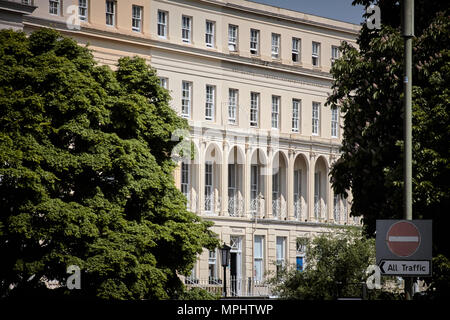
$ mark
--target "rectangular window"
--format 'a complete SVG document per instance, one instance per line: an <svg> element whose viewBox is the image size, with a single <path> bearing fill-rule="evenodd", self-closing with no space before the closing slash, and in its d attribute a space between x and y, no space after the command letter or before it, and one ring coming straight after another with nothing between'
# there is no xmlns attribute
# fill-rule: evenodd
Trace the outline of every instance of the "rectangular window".
<svg viewBox="0 0 450 320"><path fill-rule="evenodd" d="M232 216L236 216L238 213L238 209L239 209L237 201L237 196L238 196L236 187L237 183L237 171L236 169L237 165L235 164L228 164L228 200L229 198L228 207L228 211L231 217Z"/></svg>
<svg viewBox="0 0 450 320"><path fill-rule="evenodd" d="M164 11L158 10L158 20L157 29L158 35L159 37L166 38L167 36L167 21L168 13Z"/></svg>
<svg viewBox="0 0 450 320"><path fill-rule="evenodd" d="M182 108L181 113L182 117L189 118L190 118L191 107L192 87L192 83L183 80L182 85Z"/></svg>
<svg viewBox="0 0 450 320"><path fill-rule="evenodd" d="M272 33L272 58L277 59L281 58L280 57L280 42L281 36L278 34Z"/></svg>
<svg viewBox="0 0 450 320"><path fill-rule="evenodd" d="M251 168L251 200L256 200L258 195L259 187L258 189L259 171L259 167L256 165L252 165Z"/></svg>
<svg viewBox="0 0 450 320"><path fill-rule="evenodd" d="M234 52L236 52L238 49L238 26L233 25L229 25L228 32L228 43L229 51Z"/></svg>
<svg viewBox="0 0 450 320"><path fill-rule="evenodd" d="M295 62L299 62L300 60L301 40L298 38L294 38L296 37L292 38L292 61Z"/></svg>
<svg viewBox="0 0 450 320"><path fill-rule="evenodd" d="M297 256L296 259L296 270L299 271L303 271L304 269L304 257L300 256Z"/></svg>
<svg viewBox="0 0 450 320"><path fill-rule="evenodd" d="M159 78L160 82L160 86L165 89L168 89L168 79L163 77L161 77Z"/></svg>
<svg viewBox="0 0 450 320"><path fill-rule="evenodd" d="M254 238L254 280L257 281L261 281L263 280L264 268L264 236L260 236L256 235Z"/></svg>
<svg viewBox="0 0 450 320"><path fill-rule="evenodd" d="M321 191L320 184L320 172L315 172L314 175L314 216L317 220L318 219L320 210L320 195Z"/></svg>
<svg viewBox="0 0 450 320"><path fill-rule="evenodd" d="M132 30L134 31L141 32L142 24L142 7L140 6L133 5L132 8Z"/></svg>
<svg viewBox="0 0 450 320"><path fill-rule="evenodd" d="M250 126L255 127L259 126L258 125L259 116L260 102L260 94L255 92L251 92L250 117Z"/></svg>
<svg viewBox="0 0 450 320"><path fill-rule="evenodd" d="M296 201L300 199L301 197L301 169L296 169L298 170L294 170L294 201Z"/></svg>
<svg viewBox="0 0 450 320"><path fill-rule="evenodd" d="M312 65L316 67L320 66L320 43L314 42L312 42Z"/></svg>
<svg viewBox="0 0 450 320"><path fill-rule="evenodd" d="M213 200L213 195L214 197L213 190L213 164L210 162L206 162L205 165L205 211L210 212L213 210L214 201Z"/></svg>
<svg viewBox="0 0 450 320"><path fill-rule="evenodd" d="M285 265L286 244L286 238L284 237L276 237L276 257L277 275Z"/></svg>
<svg viewBox="0 0 450 320"><path fill-rule="evenodd" d="M216 250L210 250L209 253L208 265L209 269L209 284L218 284L217 267L217 254Z"/></svg>
<svg viewBox="0 0 450 320"><path fill-rule="evenodd" d="M106 1L106 25L111 26L115 26L115 11L116 2L114 1Z"/></svg>
<svg viewBox="0 0 450 320"><path fill-rule="evenodd" d="M215 86L210 85L206 85L206 94L205 113L205 119L208 120L214 120L215 104Z"/></svg>
<svg viewBox="0 0 450 320"><path fill-rule="evenodd" d="M181 191L185 196L188 201L188 206L189 208L190 192L190 165L183 162L181 164Z"/></svg>
<svg viewBox="0 0 450 320"><path fill-rule="evenodd" d="M259 44L260 32L259 30L251 29L250 30L250 53L254 55L258 55L259 51Z"/></svg>
<svg viewBox="0 0 450 320"><path fill-rule="evenodd" d="M192 21L192 17L182 16L182 41L188 43L192 42L191 41L191 35Z"/></svg>
<svg viewBox="0 0 450 320"><path fill-rule="evenodd" d="M315 135L319 135L320 125L320 103L316 102L313 102L312 105L312 134Z"/></svg>
<svg viewBox="0 0 450 320"><path fill-rule="evenodd" d="M87 21L88 19L88 0L79 0L78 6L79 18L82 21Z"/></svg>
<svg viewBox="0 0 450 320"><path fill-rule="evenodd" d="M294 99L293 98L292 107L292 132L299 132L300 126L300 104L301 104L300 100Z"/></svg>
<svg viewBox="0 0 450 320"><path fill-rule="evenodd" d="M206 21L205 41L207 47L214 47L215 45L215 22L210 21Z"/></svg>
<svg viewBox="0 0 450 320"><path fill-rule="evenodd" d="M338 108L331 108L332 115L331 122L331 135L333 138L337 138L338 136L338 124L339 116L338 118L339 111L338 113Z"/></svg>
<svg viewBox="0 0 450 320"><path fill-rule="evenodd" d="M59 15L60 11L60 0L50 0L49 3L49 13L53 15Z"/></svg>
<svg viewBox="0 0 450 320"><path fill-rule="evenodd" d="M331 49L331 57L332 65L334 64L335 60L339 59L340 54L339 49L340 48L336 46L332 46Z"/></svg>
<svg viewBox="0 0 450 320"><path fill-rule="evenodd" d="M280 97L278 96L272 96L272 129L279 129L279 120L280 102Z"/></svg>
<svg viewBox="0 0 450 320"><path fill-rule="evenodd" d="M237 122L237 108L238 94L238 90L236 89L229 89L229 97L228 116L228 122L231 124L236 124Z"/></svg>

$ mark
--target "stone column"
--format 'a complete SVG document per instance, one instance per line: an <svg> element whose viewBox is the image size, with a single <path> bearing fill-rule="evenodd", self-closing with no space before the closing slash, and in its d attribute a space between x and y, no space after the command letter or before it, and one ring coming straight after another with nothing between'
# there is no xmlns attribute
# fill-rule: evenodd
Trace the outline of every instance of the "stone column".
<svg viewBox="0 0 450 320"><path fill-rule="evenodd" d="M197 177L198 179L198 211L200 215L203 215L205 206L204 205L205 181L204 182L205 176L204 178L205 158L205 148L206 142L201 139L200 138L199 145L198 167Z"/></svg>
<svg viewBox="0 0 450 320"><path fill-rule="evenodd" d="M251 155L252 150L247 142L245 145L244 173L243 185L244 203L244 213L246 217L250 217L251 216L250 211L250 200L251 168L251 159L252 153Z"/></svg>
<svg viewBox="0 0 450 320"><path fill-rule="evenodd" d="M314 185L315 181L314 178L315 168L316 158L316 154L312 152L310 152L309 181L310 182L308 186L308 221L315 221L314 216L314 204L315 206L314 199L314 190L315 186Z"/></svg>
<svg viewBox="0 0 450 320"><path fill-rule="evenodd" d="M265 212L264 214L266 218L271 218L273 217L272 206L272 186L273 164L273 151L271 146L267 146L267 163L265 173L266 173L265 178L266 181L265 186L265 193L266 205Z"/></svg>
<svg viewBox="0 0 450 320"><path fill-rule="evenodd" d="M294 220L294 180L293 182L294 176L294 175L295 153L293 149L289 149L288 167L287 170L287 215L286 213L287 220Z"/></svg>
<svg viewBox="0 0 450 320"><path fill-rule="evenodd" d="M221 214L223 216L228 216L228 165L229 145L228 143L225 139L223 142L223 152L222 156L221 173Z"/></svg>

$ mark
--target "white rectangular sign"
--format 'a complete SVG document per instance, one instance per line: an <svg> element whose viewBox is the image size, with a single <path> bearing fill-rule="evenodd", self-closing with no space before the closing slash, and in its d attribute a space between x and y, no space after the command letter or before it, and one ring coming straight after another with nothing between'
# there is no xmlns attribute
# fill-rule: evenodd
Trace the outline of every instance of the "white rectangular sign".
<svg viewBox="0 0 450 320"><path fill-rule="evenodd" d="M387 275L410 276L426 276L431 274L431 265L430 261L412 261L390 260L382 260L379 265L382 275Z"/></svg>

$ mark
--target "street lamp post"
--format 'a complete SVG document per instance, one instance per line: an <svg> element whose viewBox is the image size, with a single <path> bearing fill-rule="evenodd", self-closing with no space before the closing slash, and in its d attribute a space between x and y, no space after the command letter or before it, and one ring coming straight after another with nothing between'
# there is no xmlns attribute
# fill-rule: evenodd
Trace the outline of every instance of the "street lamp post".
<svg viewBox="0 0 450 320"><path fill-rule="evenodd" d="M226 268L229 263L230 257L230 253L231 247L230 247L224 243L221 249L221 262L223 267L224 273L223 292L223 296L225 297L227 296L226 283Z"/></svg>
<svg viewBox="0 0 450 320"><path fill-rule="evenodd" d="M403 0L402 5L402 34L404 38L404 158L403 162L404 166L404 219L408 220L412 220L412 136L412 39L414 36L414 0ZM407 300L411 300L413 296L413 282L411 277L405 277L405 294Z"/></svg>

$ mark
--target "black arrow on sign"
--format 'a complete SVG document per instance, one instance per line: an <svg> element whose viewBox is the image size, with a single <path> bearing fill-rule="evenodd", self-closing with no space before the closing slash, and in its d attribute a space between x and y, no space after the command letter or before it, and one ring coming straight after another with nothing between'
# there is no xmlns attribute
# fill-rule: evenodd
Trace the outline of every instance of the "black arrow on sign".
<svg viewBox="0 0 450 320"><path fill-rule="evenodd" d="M382 273L386 273L384 269L383 268L383 267L385 263L385 261L382 261L379 266Z"/></svg>

